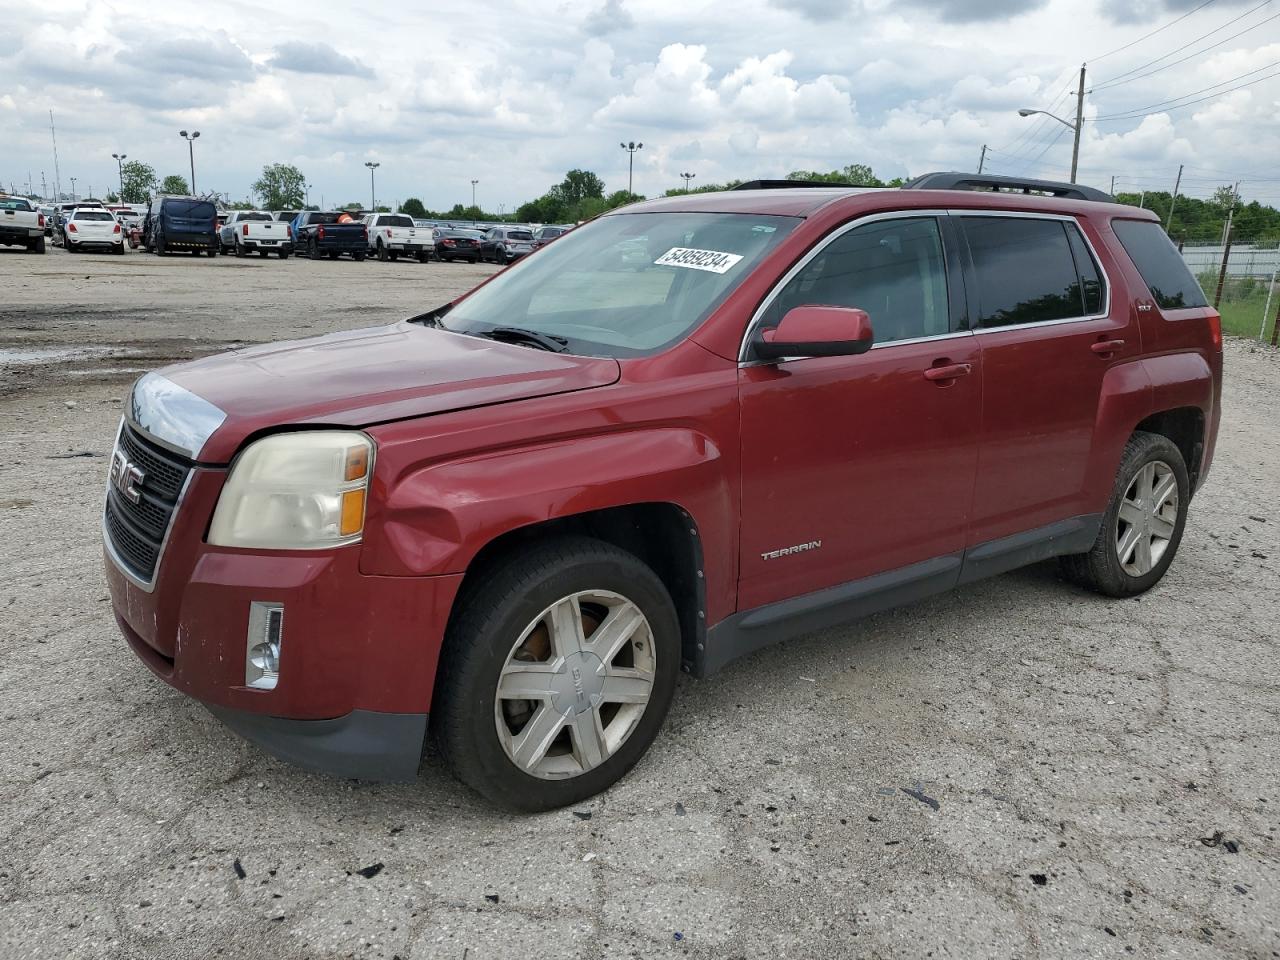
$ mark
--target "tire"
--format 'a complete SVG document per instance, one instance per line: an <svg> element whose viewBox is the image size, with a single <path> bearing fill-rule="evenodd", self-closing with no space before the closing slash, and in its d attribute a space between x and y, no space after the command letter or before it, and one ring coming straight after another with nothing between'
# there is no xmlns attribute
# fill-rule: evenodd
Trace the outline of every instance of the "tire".
<svg viewBox="0 0 1280 960"><path fill-rule="evenodd" d="M1070 580L1104 595L1119 598L1133 596L1149 590L1162 578L1174 559L1184 531L1191 492L1188 471L1180 450L1172 441L1161 435L1138 431L1128 441L1123 452L1115 486L1094 545L1087 553L1061 557L1060 562L1063 572ZM1142 496L1143 471L1150 467L1154 495ZM1122 548L1128 544L1122 537L1122 526L1127 535L1132 531L1135 544L1122 556ZM1158 498L1157 515L1147 516L1142 507ZM1176 495L1176 503L1161 495L1162 488ZM1129 522L1127 514L1151 526L1143 527Z"/></svg>
<svg viewBox="0 0 1280 960"><path fill-rule="evenodd" d="M290 256L290 251L284 249L280 249L278 253L279 259L283 260L287 260Z"/></svg>
<svg viewBox="0 0 1280 960"><path fill-rule="evenodd" d="M419 263L424 264L428 262L429 258L429 254L425 251L418 253L416 258Z"/></svg>
<svg viewBox="0 0 1280 960"><path fill-rule="evenodd" d="M28 247L29 251L38 254L46 254L46 242L44 236L38 238Z"/></svg>
<svg viewBox="0 0 1280 960"><path fill-rule="evenodd" d="M168 252L166 246L163 235L161 235L155 242L156 253L160 256L166 256Z"/></svg>
<svg viewBox="0 0 1280 960"><path fill-rule="evenodd" d="M321 260L323 256L319 248L317 241L313 236L308 241L308 255L311 260Z"/></svg>
<svg viewBox="0 0 1280 960"><path fill-rule="evenodd" d="M269 251L265 249L260 249L258 252L260 257L265 259L269 257Z"/></svg>
<svg viewBox="0 0 1280 960"><path fill-rule="evenodd" d="M242 245L240 241L237 239L233 241L233 253L238 258L243 258L247 256L247 252Z"/></svg>
<svg viewBox="0 0 1280 960"><path fill-rule="evenodd" d="M396 262L398 260L399 252L394 250L389 250L388 253L389 258L392 262Z"/></svg>
<svg viewBox="0 0 1280 960"><path fill-rule="evenodd" d="M387 250L380 240L379 240L376 246L376 256L379 261L385 262L389 259Z"/></svg>
<svg viewBox="0 0 1280 960"><path fill-rule="evenodd" d="M123 241L122 243L113 245L112 254L117 255L123 255L125 251Z"/></svg>
<svg viewBox="0 0 1280 960"><path fill-rule="evenodd" d="M218 255L218 251L216 247L210 247L205 250L206 255L210 258L214 258ZM198 257L198 250L196 254Z"/></svg>
<svg viewBox="0 0 1280 960"><path fill-rule="evenodd" d="M353 260L357 262L363 262L366 258L366 253L362 252L357 253L353 253L352 256Z"/></svg>
<svg viewBox="0 0 1280 960"><path fill-rule="evenodd" d="M465 591L447 630L431 712L432 738L445 761L457 777L496 805L527 812L548 810L579 802L609 787L633 767L654 740L671 703L681 658L680 627L672 600L659 577L635 556L600 540L568 536L535 545L507 557ZM509 661L546 658L549 663L557 661L546 619L553 608L572 601L582 627L588 627L590 612L610 609L575 597L583 593L600 595L643 617L607 660L615 666L629 666L649 681L645 703L616 704L584 699L582 681L597 682L589 666L576 673L569 665L590 663L592 654L579 654L549 672L528 675L531 683L570 683L545 700L498 700L498 681ZM557 737L530 758L538 774L519 767L504 745L499 722L514 745L525 728L513 731L502 702L520 710L532 707L529 724L542 719L556 725ZM576 717L586 728L622 738L612 746L595 740L603 760L595 764L580 760L576 724L571 731L559 726L564 716ZM541 656L522 656L515 651L524 636L523 652L541 631ZM552 707L558 697L564 698L564 714ZM601 716L601 706L608 715L599 727L591 722Z"/></svg>
<svg viewBox="0 0 1280 960"><path fill-rule="evenodd" d="M340 255L340 251L332 250L327 252L328 259L333 260L337 260Z"/></svg>
<svg viewBox="0 0 1280 960"><path fill-rule="evenodd" d="M474 265L478 263L479 262L477 258L469 258L467 262L470 264Z"/></svg>

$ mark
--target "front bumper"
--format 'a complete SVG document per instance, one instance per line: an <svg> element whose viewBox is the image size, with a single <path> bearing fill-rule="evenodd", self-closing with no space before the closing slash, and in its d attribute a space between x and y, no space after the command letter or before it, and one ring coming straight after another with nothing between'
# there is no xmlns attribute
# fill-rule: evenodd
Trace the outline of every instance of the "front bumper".
<svg viewBox="0 0 1280 960"><path fill-rule="evenodd" d="M174 519L153 585L143 586L128 577L107 553L105 571L117 624L132 650L161 680L209 707L241 733L285 759L345 776L366 776L371 771L404 771L391 757L420 752L422 728L430 708L437 665L448 616L463 576L411 577L368 576L359 572L360 545L324 551L265 551L212 547L202 539L222 486L224 471L197 467ZM244 671L252 602L279 604L284 608L278 683L271 690L248 687ZM368 757L368 768L343 753L353 743Z"/></svg>
<svg viewBox="0 0 1280 960"><path fill-rule="evenodd" d="M266 716L209 705L210 712L239 735L277 758L312 771L348 778L383 781L410 781L415 777L421 757L427 726L427 714L397 714L360 710L329 720L296 720Z"/></svg>

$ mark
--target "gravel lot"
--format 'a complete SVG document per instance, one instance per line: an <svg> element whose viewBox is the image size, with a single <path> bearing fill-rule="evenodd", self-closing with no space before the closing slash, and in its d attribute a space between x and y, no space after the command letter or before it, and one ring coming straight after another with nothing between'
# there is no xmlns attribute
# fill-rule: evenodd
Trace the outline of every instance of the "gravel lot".
<svg viewBox="0 0 1280 960"><path fill-rule="evenodd" d="M1280 957L1280 508L1280 353L1229 341L1223 431L1210 484L1195 503L1180 556L1161 586L1140 600L1110 602L1067 587L1047 564L753 656L709 681L682 680L672 715L648 758L619 786L576 810L517 817L486 808L428 757L417 784L391 787L315 777L265 757L152 676L123 645L108 611L99 550L99 502L120 399L137 371L234 343L279 339L391 320L442 302L492 271L483 266L99 256L0 252L0 603L7 629L0 648L0 958L382 957L386 958L775 957Z"/></svg>

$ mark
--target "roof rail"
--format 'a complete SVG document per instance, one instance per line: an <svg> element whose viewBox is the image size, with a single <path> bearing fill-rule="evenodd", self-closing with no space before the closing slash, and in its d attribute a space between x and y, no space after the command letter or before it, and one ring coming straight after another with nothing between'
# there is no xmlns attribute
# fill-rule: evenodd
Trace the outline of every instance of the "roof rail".
<svg viewBox="0 0 1280 960"><path fill-rule="evenodd" d="M1068 183L997 175L970 174L959 172L937 172L922 175L903 185L902 189L1015 191L1027 194L1044 193L1060 198L1107 202L1115 202L1114 198L1105 192L1091 187Z"/></svg>
<svg viewBox="0 0 1280 960"><path fill-rule="evenodd" d="M810 181L802 180L772 179L759 179L740 183L730 189L735 191L748 190L797 188L856 188L857 185L840 182Z"/></svg>

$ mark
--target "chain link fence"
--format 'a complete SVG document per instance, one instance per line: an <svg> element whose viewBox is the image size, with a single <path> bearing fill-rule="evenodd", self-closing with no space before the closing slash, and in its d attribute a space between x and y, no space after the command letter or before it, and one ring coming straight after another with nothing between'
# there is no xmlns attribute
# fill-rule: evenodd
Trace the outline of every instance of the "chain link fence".
<svg viewBox="0 0 1280 960"><path fill-rule="evenodd" d="M1277 315L1280 311L1280 243L1271 241L1234 241L1228 246L1218 241L1184 242L1180 247L1183 258L1197 279L1209 302L1216 305L1222 316L1224 332L1231 335L1249 337L1275 343Z"/></svg>

